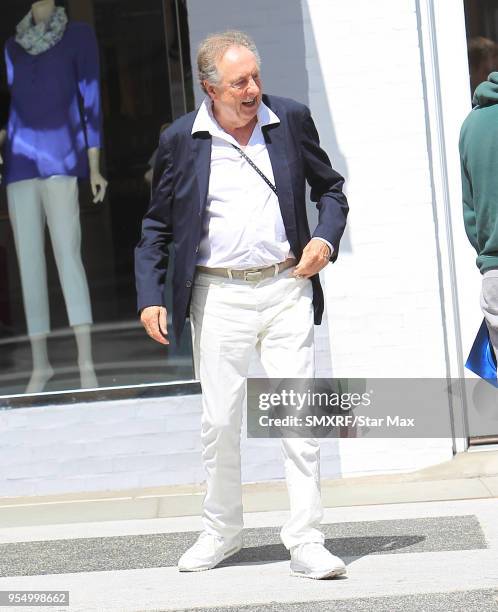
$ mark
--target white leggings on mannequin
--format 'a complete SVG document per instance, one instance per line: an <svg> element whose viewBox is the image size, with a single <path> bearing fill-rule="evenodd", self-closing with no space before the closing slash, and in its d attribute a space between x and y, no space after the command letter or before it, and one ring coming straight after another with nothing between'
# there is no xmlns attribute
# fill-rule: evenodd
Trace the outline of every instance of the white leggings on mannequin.
<svg viewBox="0 0 498 612"><path fill-rule="evenodd" d="M50 329L50 322L45 251L45 222L48 226L70 325L75 326L93 323L87 279L81 258L80 246L81 242L77 179L75 177L55 176L45 179L30 179L12 183L7 186L9 214L14 236L21 278L24 305L29 336L34 336L48 333Z"/></svg>

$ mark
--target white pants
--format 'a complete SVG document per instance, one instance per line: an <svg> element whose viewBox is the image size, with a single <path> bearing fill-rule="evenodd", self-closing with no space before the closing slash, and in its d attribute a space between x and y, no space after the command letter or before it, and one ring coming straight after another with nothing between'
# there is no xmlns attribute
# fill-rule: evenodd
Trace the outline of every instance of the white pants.
<svg viewBox="0 0 498 612"><path fill-rule="evenodd" d="M314 377L314 363L312 289L310 280L289 278L289 268L276 277L257 283L233 280L202 273L196 274L191 303L191 318L196 375L200 378L202 390L202 414L201 433L203 460L207 481L207 492L204 500L203 519L205 531L231 539L242 530L243 524L240 449L240 434L245 395L245 383L252 351L257 348L267 377ZM315 439L290 438L281 440L290 504L290 517L281 530L281 538L287 548L306 542L324 542L324 536L317 528L323 516L320 491L319 444Z"/></svg>
<svg viewBox="0 0 498 612"><path fill-rule="evenodd" d="M20 272L24 305L29 336L49 333L50 329L50 322L45 253L45 223L48 224L53 250L67 310L70 326L92 323L92 318L89 291L80 251L81 239L77 181L76 177L55 176L47 179L30 179L12 183L7 186L9 215L13 231Z"/></svg>

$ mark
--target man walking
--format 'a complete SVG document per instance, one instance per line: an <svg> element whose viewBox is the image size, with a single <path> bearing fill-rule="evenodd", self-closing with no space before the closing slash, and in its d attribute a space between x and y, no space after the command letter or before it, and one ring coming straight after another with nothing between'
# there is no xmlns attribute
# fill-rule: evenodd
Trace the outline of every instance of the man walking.
<svg viewBox="0 0 498 612"><path fill-rule="evenodd" d="M484 314L495 356L498 355L498 72L492 72L486 81L480 84L475 91L473 102L476 106L465 119L461 129L459 146L460 150L463 199L463 214L466 233L478 256L476 262L482 275L481 307Z"/></svg>
<svg viewBox="0 0 498 612"><path fill-rule="evenodd" d="M202 456L208 485L203 507L204 530L195 544L179 560L180 571L209 570L241 548L243 522L240 459L240 432L246 380L252 350L258 350L267 377L314 377L313 323L320 324L324 300L317 273L331 260L336 260L349 206L342 191L343 178L333 170L325 152L320 148L317 131L307 108L292 100L262 94L259 54L251 38L237 31L209 36L201 43L197 56L199 81L206 97L199 109L176 120L161 136L154 173L152 200L143 221L142 238L136 249L136 273L139 309L146 332L159 343L168 344L164 290L169 244L175 251L173 327L176 338L181 334L189 308L192 329L195 367L202 389ZM323 515L320 492L319 445L315 439L291 438L281 440L290 502L290 517L281 530L282 541L291 554L291 573L321 579L345 573L345 563L324 548L324 536L318 527ZM311 238L305 208L305 180L311 185L311 197L319 209L319 223Z"/></svg>

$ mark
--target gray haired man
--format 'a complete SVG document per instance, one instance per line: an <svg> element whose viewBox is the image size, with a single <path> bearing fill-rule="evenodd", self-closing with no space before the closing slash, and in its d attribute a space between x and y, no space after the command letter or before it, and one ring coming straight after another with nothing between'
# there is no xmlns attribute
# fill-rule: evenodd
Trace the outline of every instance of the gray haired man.
<svg viewBox="0 0 498 612"><path fill-rule="evenodd" d="M313 323L320 324L324 302L318 272L336 258L349 207L342 191L343 178L333 170L325 152L320 148L317 132L308 108L292 100L262 94L259 54L251 38L240 32L228 32L207 37L198 51L199 80L206 96L198 110L175 121L161 136L154 173L153 194L136 251L138 305L146 332L159 343L168 344L164 288L169 244L175 249L173 330L179 337L189 308L192 329L195 366L202 385L202 455L208 483L203 509L204 530L195 544L178 560L180 571L198 571L212 568L241 549L243 521L240 454L240 430L250 356L256 348L268 377L314 377ZM290 517L281 530L282 541L291 554L291 572L299 577L324 578L346 573L344 562L324 548L324 535L318 528L323 515L320 492L319 447L317 440L306 438L281 439L290 504ZM311 236L306 217L305 181L319 210L319 223Z"/></svg>

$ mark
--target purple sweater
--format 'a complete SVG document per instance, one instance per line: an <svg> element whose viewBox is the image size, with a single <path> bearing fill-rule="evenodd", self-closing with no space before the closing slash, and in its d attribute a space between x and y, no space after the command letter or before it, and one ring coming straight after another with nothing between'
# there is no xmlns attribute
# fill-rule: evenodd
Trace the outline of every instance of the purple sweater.
<svg viewBox="0 0 498 612"><path fill-rule="evenodd" d="M5 45L5 55L11 100L4 155L6 184L33 178L44 178L56 175L87 177L89 172L87 153L87 148L101 146L101 116L98 49L95 34L88 24L80 22L69 22L62 38L54 47L38 55L30 55L11 37Z"/></svg>

